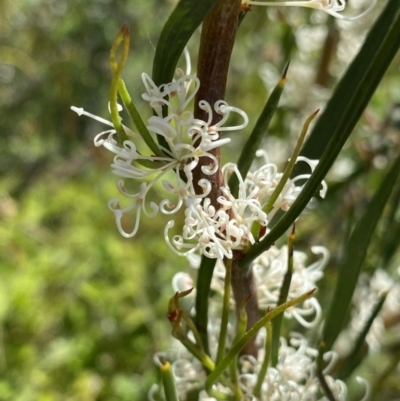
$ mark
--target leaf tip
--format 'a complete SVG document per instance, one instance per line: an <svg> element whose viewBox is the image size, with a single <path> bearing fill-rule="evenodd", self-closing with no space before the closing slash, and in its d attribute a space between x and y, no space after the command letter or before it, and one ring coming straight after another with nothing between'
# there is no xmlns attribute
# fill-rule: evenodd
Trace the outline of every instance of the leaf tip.
<svg viewBox="0 0 400 401"><path fill-rule="evenodd" d="M310 296L316 292L317 288L314 288L308 292L307 293L308 296Z"/></svg>
<svg viewBox="0 0 400 401"><path fill-rule="evenodd" d="M290 61L288 61L285 67L281 77L279 83L280 86L284 86L285 82L286 84L287 73L290 65Z"/></svg>

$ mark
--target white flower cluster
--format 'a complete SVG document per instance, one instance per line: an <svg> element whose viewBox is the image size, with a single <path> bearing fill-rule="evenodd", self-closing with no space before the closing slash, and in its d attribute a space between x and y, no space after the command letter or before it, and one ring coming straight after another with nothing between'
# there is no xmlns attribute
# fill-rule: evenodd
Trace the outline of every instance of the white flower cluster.
<svg viewBox="0 0 400 401"><path fill-rule="evenodd" d="M317 372L316 359L318 354L317 350L309 346L307 340L301 335L297 333L292 333L289 342L282 338L279 350L278 359L278 364L274 367L269 367L261 389L260 400L280 401L301 400L326 400L326 397L319 398L320 387L316 372ZM258 358L247 356L243 356L240 361L241 371L239 378L243 393L247 396L249 400L257 400L252 395L254 387L257 381L259 371L264 359L264 347L261 341L265 342L265 331L262 331L258 338L261 344ZM324 371L325 380L328 382L336 400L341 401L346 401L347 387L342 381L333 379L332 377L327 375L336 362L336 354L331 351L324 354L324 360L329 364Z"/></svg>
<svg viewBox="0 0 400 401"><path fill-rule="evenodd" d="M131 193L126 190L123 179L117 182L119 192L132 201L125 207L121 207L118 199L114 198L110 199L108 205L115 216L117 227L121 234L128 239L137 233L142 212L147 216L154 217L159 211L167 215L175 214L183 207L185 211L185 221L181 235L169 236L169 231L175 224L174 220L169 221L165 228L165 239L170 248L176 253L183 256L199 251L210 258L232 258L233 250L244 249L257 240L252 232L253 225L256 221L266 235L269 220L278 209L288 210L302 189L302 185L298 185L299 180L306 180L311 174L302 175L287 181L270 211L264 211L263 207L278 184L282 176L275 165L267 161L265 153L260 151L256 154L265 158L265 164L255 171L242 178L236 165L232 163L225 165L222 169L224 179L216 205L212 205L209 196L211 189L211 181L204 177L195 183L193 171L199 163L200 158L207 158L207 163L203 163L201 169L205 177L215 174L220 167L216 158L210 151L230 142L230 138L220 138L220 132L244 129L248 122L247 115L240 109L230 106L225 101L217 101L213 107L205 101L200 101L198 106L208 114L207 121L196 119L188 107L198 91L200 84L199 79L190 73L190 60L187 54L187 72L176 69L176 80L168 84L157 86L147 74L141 75L146 91L141 97L149 103L155 114L147 120L147 130L157 139L160 155L145 155L139 152L133 139L139 136L124 126L124 130L130 138L119 145L116 131L111 122L86 112L81 108L71 107L80 115L86 115L113 128L97 134L94 140L95 146L103 146L115 155L111 167L114 174L127 179L139 180L141 184L138 193ZM145 201L150 190L157 182L161 182L169 196L158 203ZM136 217L133 229L127 233L123 227L122 221L124 214L135 210ZM235 174L239 182L239 192L237 198L232 195L228 186L228 180L231 174ZM242 124L235 126L225 126L232 112L240 115L243 120ZM319 162L300 157L296 160L308 163L312 172ZM214 112L221 115L221 120L216 124L212 124ZM320 195L325 196L326 187L324 183ZM169 112L164 116L165 108Z"/></svg>
<svg viewBox="0 0 400 401"><path fill-rule="evenodd" d="M256 240L252 232L253 223L257 222L264 229L266 235L268 222L279 209L287 211L296 199L305 184L296 186L296 182L309 178L310 174L301 175L287 181L282 191L275 202L271 211L268 214L262 209L277 186L283 174L279 172L276 165L268 163L265 151L258 151L256 155L264 158L265 165L253 172L248 173L246 179L242 178L236 164L229 163L222 167L223 177L223 185L220 189L222 194L217 200L219 210L210 204L209 199L190 199L186 202L185 223L183 230L183 235L176 235L169 241L168 230L175 224L171 221L165 228L165 238L174 252L182 256L186 256L199 250L208 257L217 259L232 258L233 250L243 250L250 244L254 244ZM231 174L235 174L239 182L238 198L233 197L227 185ZM315 168L318 162L310 160L304 157L299 157L297 161L304 161L309 164L312 172ZM319 195L324 198L327 188L324 181ZM189 249L185 252L179 252L180 249Z"/></svg>
<svg viewBox="0 0 400 401"><path fill-rule="evenodd" d="M264 346L266 339L266 333L264 329L258 333L257 342L259 349L258 358L247 355L239 358L239 369L238 380L243 396L242 400L294 401L327 401L326 397L321 395L321 389L317 374L317 368L316 359L318 355L318 350L310 347L305 337L297 333L291 333L289 341L281 338L277 365L268 367L267 372L262 384L261 391L257 399L253 394L258 376L265 357ZM179 355L172 364L179 399L186 399L189 392L197 388L201 388L206 378L204 370L199 362L182 347L175 354ZM324 354L324 360L327 365L323 372L325 379L337 401L347 401L347 386L340 380L335 379L328 374L337 361L337 353L330 351ZM199 401L217 401L203 389L199 395ZM218 382L213 388L223 394L229 395L231 390ZM149 400L153 401L158 388L154 384L149 393ZM220 321L215 321L215 327L219 327Z"/></svg>

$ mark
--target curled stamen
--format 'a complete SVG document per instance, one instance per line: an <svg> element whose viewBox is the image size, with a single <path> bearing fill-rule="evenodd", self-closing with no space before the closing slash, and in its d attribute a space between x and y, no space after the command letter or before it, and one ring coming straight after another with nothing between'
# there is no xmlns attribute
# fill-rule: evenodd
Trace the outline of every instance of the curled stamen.
<svg viewBox="0 0 400 401"><path fill-rule="evenodd" d="M314 9L323 11L330 15L342 20L351 21L356 20L361 18L371 11L375 6L377 4L377 0L372 0L370 5L365 11L358 15L354 16L343 16L340 12L344 10L346 4L344 0L326 0L284 1L270 2L272 1L263 1L243 0L242 4L260 6L284 6L313 8Z"/></svg>

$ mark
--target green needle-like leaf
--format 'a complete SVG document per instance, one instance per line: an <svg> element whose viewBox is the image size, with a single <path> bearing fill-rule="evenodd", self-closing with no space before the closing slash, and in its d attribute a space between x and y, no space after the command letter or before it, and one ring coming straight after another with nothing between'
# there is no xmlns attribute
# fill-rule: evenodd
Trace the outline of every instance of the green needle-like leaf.
<svg viewBox="0 0 400 401"><path fill-rule="evenodd" d="M294 259L294 251L295 229L294 225L292 232L289 236L288 245L288 268L285 274L280 291L279 299L277 305L280 305L286 302L288 296L293 273ZM280 335L282 322L283 318L283 314L280 314L273 320L272 324L271 359L271 364L274 368L278 362L278 355L280 343Z"/></svg>
<svg viewBox="0 0 400 401"><path fill-rule="evenodd" d="M332 138L337 136L337 132L342 132L345 137L349 136L344 132L353 129L383 76L400 46L400 2L396 0L388 0L385 8L369 33L361 49L338 84L333 95L328 103L326 108L316 123L302 150L301 155L313 159L319 159L326 149L330 148L333 143ZM295 175L304 173L304 166L298 165L294 171Z"/></svg>
<svg viewBox="0 0 400 401"><path fill-rule="evenodd" d="M300 154L317 158L323 154L317 167L300 194L287 213L282 217L265 238L249 250L246 256L241 262L241 268L245 268L255 258L270 247L277 239L281 237L302 212L318 189L322 181L336 159L340 151L353 130L364 109L394 57L397 53L400 45L400 2L396 0L388 0L386 7L369 33L360 51L340 82L332 98L311 133L310 138L305 145L306 150ZM310 151L311 147L319 150ZM300 172L294 169L296 175Z"/></svg>
<svg viewBox="0 0 400 401"><path fill-rule="evenodd" d="M264 108L250 136L245 145L237 163L239 171L242 177L246 176L254 159L256 153L266 133L271 120L277 108L286 80L286 76L289 65L288 63L282 75L276 86L270 95ZM236 175L233 173L229 180L229 187L233 196L237 198L238 192L239 182Z"/></svg>
<svg viewBox="0 0 400 401"><path fill-rule="evenodd" d="M265 379L267 373L269 362L272 344L272 326L269 320L266 324L266 331L265 352L265 356L260 369L258 373L257 381L253 391L253 395L257 400L260 396L262 385Z"/></svg>
<svg viewBox="0 0 400 401"><path fill-rule="evenodd" d="M355 342L352 350L342 365L338 376L342 380L346 380L351 374L354 370L361 362L363 358L360 354L360 350L365 342L365 339L375 319L382 308L387 296L388 292L384 292L380 297L379 300L374 307L372 311L368 320L359 334Z"/></svg>
<svg viewBox="0 0 400 401"><path fill-rule="evenodd" d="M118 34L116 39L113 44L110 54L110 62L113 75L110 91L110 109L111 119L119 139L122 142L128 139L122 124L118 108L118 87L121 73L123 69L127 59L129 51L129 45L130 41L129 30L128 26L123 26ZM119 61L116 60L117 51L122 43L122 49Z"/></svg>
<svg viewBox="0 0 400 401"><path fill-rule="evenodd" d="M367 251L370 241L379 219L388 200L394 186L400 175L400 155L392 166L382 182L379 188L371 200L364 214L356 225L350 237L346 248L347 252L343 260L330 310L326 320L323 338L326 344L326 349L330 350L343 327L350 308L351 301Z"/></svg>
<svg viewBox="0 0 400 401"><path fill-rule="evenodd" d="M222 313L218 346L216 361L216 365L220 362L223 357L225 353L226 341L227 336L229 319L230 305L230 295L231 293L230 288L231 284L232 264L232 259L227 259L224 261L226 272L224 282L224 287L223 304Z"/></svg>
<svg viewBox="0 0 400 401"><path fill-rule="evenodd" d="M181 0L177 5L164 26L158 42L154 59L152 77L157 86L170 82L172 80L177 63L186 45L193 33L201 23L208 13L219 0Z"/></svg>
<svg viewBox="0 0 400 401"><path fill-rule="evenodd" d="M319 110L314 111L307 119L304 124L299 138L295 148L288 164L278 184L275 189L266 203L263 207L263 212L269 213L273 208L274 204L278 198L288 180L291 173L295 165L300 152L301 147L310 124L317 114Z"/></svg>
<svg viewBox="0 0 400 401"><path fill-rule="evenodd" d="M210 289L211 282L214 269L216 263L216 259L210 259L202 255L202 258L198 273L198 279L196 289L196 299L195 306L196 310L195 323L201 339L203 347L206 353L209 353L207 329L208 323L208 309Z"/></svg>
<svg viewBox="0 0 400 401"><path fill-rule="evenodd" d="M179 59L189 39L208 13L219 0L181 0L177 5L164 26L159 38L153 63L152 78L157 86L171 82ZM170 149L164 137L158 135L157 139L160 145L166 149ZM163 107L163 114L166 115L166 107Z"/></svg>
<svg viewBox="0 0 400 401"><path fill-rule="evenodd" d="M166 361L161 361L161 367L160 367L163 385L166 401L179 401L178 395L175 383L174 375L170 363Z"/></svg>
<svg viewBox="0 0 400 401"><path fill-rule="evenodd" d="M154 140L151 135L143 121L130 96L125 85L124 80L120 79L118 87L118 91L124 103L129 114L139 133L147 145L154 154L155 155L160 157L164 157L163 153Z"/></svg>

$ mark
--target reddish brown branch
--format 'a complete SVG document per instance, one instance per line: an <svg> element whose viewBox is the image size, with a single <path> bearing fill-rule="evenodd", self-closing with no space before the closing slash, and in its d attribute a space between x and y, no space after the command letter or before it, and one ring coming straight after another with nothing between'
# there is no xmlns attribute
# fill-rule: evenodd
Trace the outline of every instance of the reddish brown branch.
<svg viewBox="0 0 400 401"><path fill-rule="evenodd" d="M228 70L235 37L240 9L241 0L221 0L212 10L205 19L203 23L197 72L197 75L200 80L200 88L196 96L194 113L195 117L207 121L209 117L205 111L199 108L198 104L200 100L206 100L213 108L216 101L225 99L225 94ZM211 202L215 208L219 208L216 200L220 193L220 188L222 184L222 176L220 168L213 176L206 176L201 172L201 167L210 163L211 159L202 157L194 172L194 182L197 183L200 179L205 178L211 182L212 188L210 195ZM212 124L216 124L221 118L220 115L213 113ZM211 151L219 162L220 157L219 147ZM197 186L196 190L201 191Z"/></svg>

